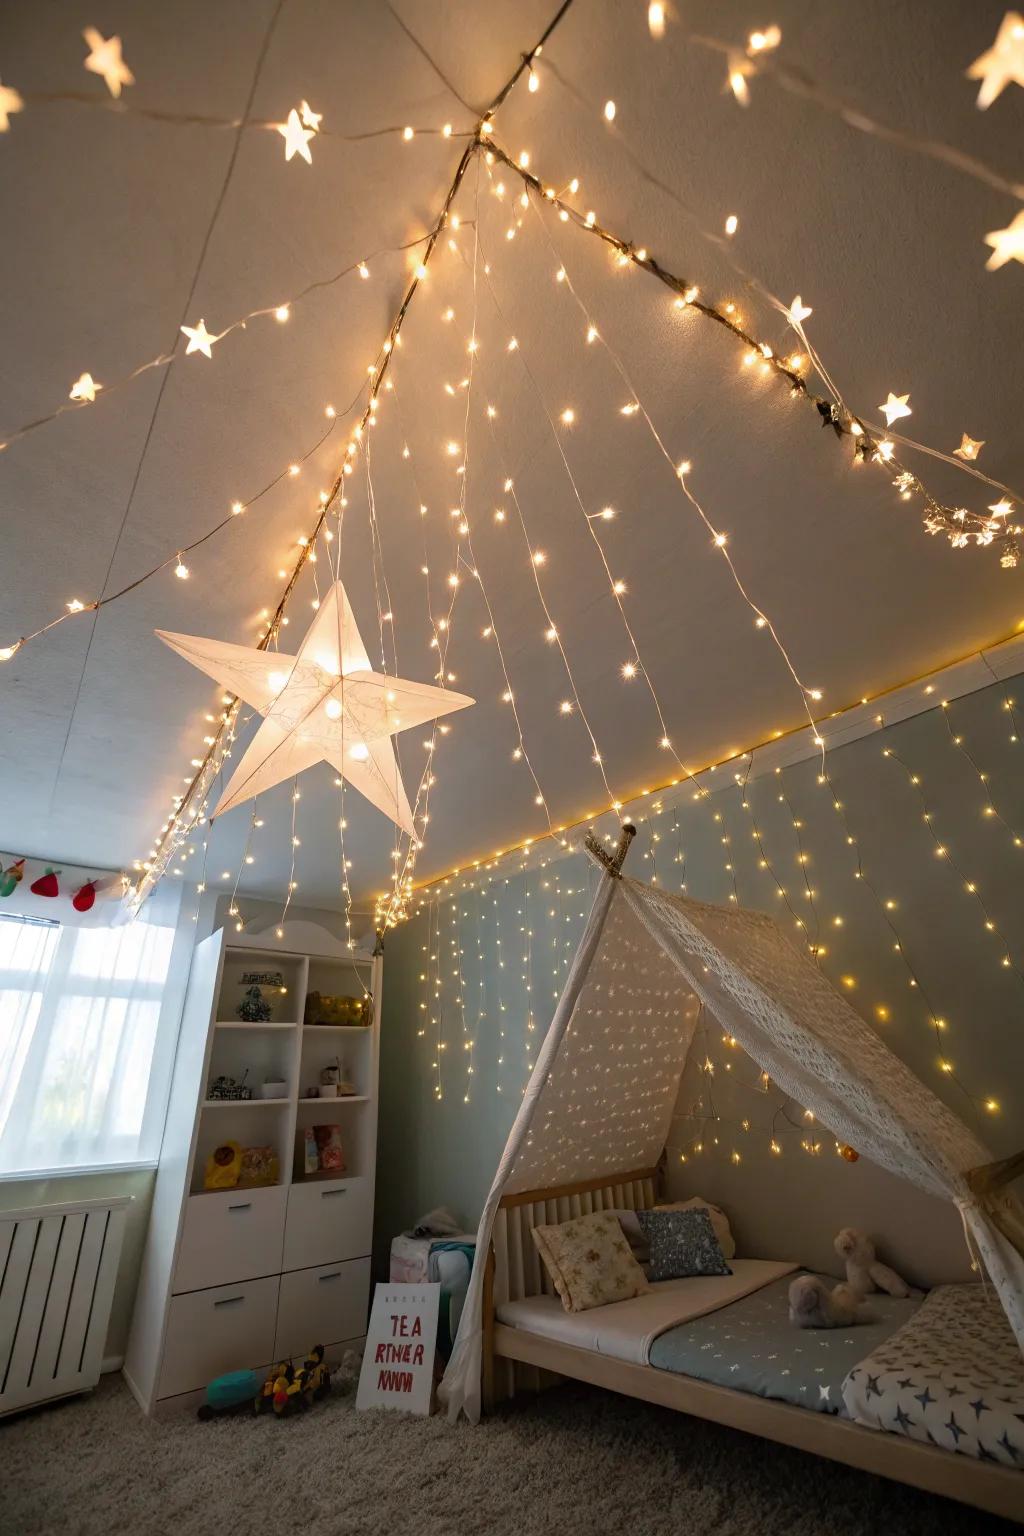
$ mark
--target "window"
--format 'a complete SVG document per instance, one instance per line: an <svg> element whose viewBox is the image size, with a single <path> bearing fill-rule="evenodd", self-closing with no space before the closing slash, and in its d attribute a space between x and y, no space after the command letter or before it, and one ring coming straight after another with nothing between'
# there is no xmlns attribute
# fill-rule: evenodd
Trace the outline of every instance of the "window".
<svg viewBox="0 0 1024 1536"><path fill-rule="evenodd" d="M180 890L173 890L170 902L152 899L136 922L120 925L72 924L0 912L0 1177L155 1162L159 1153L186 961L176 929Z"/></svg>

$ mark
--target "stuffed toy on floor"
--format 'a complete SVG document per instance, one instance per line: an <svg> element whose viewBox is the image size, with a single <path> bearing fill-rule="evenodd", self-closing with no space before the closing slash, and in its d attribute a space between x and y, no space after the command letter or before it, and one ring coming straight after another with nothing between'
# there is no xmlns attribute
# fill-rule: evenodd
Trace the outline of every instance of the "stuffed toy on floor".
<svg viewBox="0 0 1024 1536"><path fill-rule="evenodd" d="M844 1227L834 1241L835 1252L845 1261L847 1283L863 1295L868 1295L878 1289L894 1297L905 1298L911 1294L910 1289L898 1274L890 1268L876 1260L874 1245L868 1236L856 1229Z"/></svg>
<svg viewBox="0 0 1024 1536"><path fill-rule="evenodd" d="M812 1275L801 1275L789 1286L789 1320L795 1326L805 1328L824 1328L845 1327L868 1319L858 1315L863 1296L848 1284L840 1283L830 1290L823 1281Z"/></svg>

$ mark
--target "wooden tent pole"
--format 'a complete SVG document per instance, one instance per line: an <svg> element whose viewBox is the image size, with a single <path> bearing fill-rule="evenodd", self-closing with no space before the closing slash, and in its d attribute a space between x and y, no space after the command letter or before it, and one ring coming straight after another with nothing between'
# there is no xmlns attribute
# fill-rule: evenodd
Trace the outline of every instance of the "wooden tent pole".
<svg viewBox="0 0 1024 1536"><path fill-rule="evenodd" d="M636 826L627 822L622 824L619 841L614 853L610 854L603 848L592 833L588 833L585 840L585 848L604 868L608 874L614 878L620 878L622 867L630 845L636 834Z"/></svg>

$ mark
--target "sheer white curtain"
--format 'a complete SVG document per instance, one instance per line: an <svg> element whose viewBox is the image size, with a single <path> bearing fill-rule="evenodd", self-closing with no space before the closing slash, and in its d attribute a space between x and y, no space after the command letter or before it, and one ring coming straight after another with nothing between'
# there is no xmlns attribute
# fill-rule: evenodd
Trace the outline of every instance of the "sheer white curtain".
<svg viewBox="0 0 1024 1536"><path fill-rule="evenodd" d="M159 888L133 923L116 926L114 903L95 908L88 923L43 922L0 911L0 1177L151 1162L158 1156L191 936L179 932L180 887Z"/></svg>

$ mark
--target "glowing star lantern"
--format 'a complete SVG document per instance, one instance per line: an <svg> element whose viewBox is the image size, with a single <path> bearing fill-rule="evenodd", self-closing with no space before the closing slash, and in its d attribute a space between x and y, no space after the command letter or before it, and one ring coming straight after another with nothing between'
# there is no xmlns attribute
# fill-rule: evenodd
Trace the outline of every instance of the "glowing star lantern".
<svg viewBox="0 0 1024 1536"><path fill-rule="evenodd" d="M324 598L296 657L198 637L155 631L166 644L264 716L263 722L241 760L210 819L321 761L329 762L343 779L411 836L415 835L413 818L390 738L399 732L471 705L476 701L460 693L373 672L343 586L339 580Z"/></svg>
<svg viewBox="0 0 1024 1536"><path fill-rule="evenodd" d="M115 35L106 40L95 27L87 27L82 34L91 51L84 61L84 67L103 78L113 98L119 98L123 86L134 84L135 77L122 58L122 43L120 37Z"/></svg>
<svg viewBox="0 0 1024 1536"><path fill-rule="evenodd" d="M901 396L896 396L890 391L886 402L879 407L880 412L885 415L887 426L891 427L893 421L913 414L908 404L909 393Z"/></svg>
<svg viewBox="0 0 1024 1536"><path fill-rule="evenodd" d="M794 298L790 306L788 313L791 324L795 327L799 327L803 321L813 313L813 309L803 303L801 295L797 294Z"/></svg>
<svg viewBox="0 0 1024 1536"><path fill-rule="evenodd" d="M206 357L212 359L212 345L221 338L207 331L205 321L202 317L195 328L183 324L180 328L181 332L189 338L186 350L186 355L200 350Z"/></svg>
<svg viewBox="0 0 1024 1536"><path fill-rule="evenodd" d="M277 125L277 131L285 138L285 153L286 161L290 161L297 153L309 164L313 164L308 142L315 136L315 128L304 127L298 111L293 108L289 113L286 123Z"/></svg>
<svg viewBox="0 0 1024 1536"><path fill-rule="evenodd" d="M10 116L23 110L24 102L19 92L13 88L0 83L0 133L9 131L9 122Z"/></svg>
<svg viewBox="0 0 1024 1536"><path fill-rule="evenodd" d="M1024 17L1019 13L1011 11L1006 13L992 47L973 62L966 73L968 78L982 80L977 100L978 109L985 110L993 103L1008 83L1015 83L1024 87Z"/></svg>
<svg viewBox="0 0 1024 1536"><path fill-rule="evenodd" d="M973 461L977 459L981 449L984 445L984 440L974 440L967 434L963 432L960 446L953 450L954 454L966 461Z"/></svg>
<svg viewBox="0 0 1024 1536"><path fill-rule="evenodd" d="M319 131L321 121L324 114L314 112L306 100L303 100L299 109L301 118L305 127L315 132Z"/></svg>
<svg viewBox="0 0 1024 1536"><path fill-rule="evenodd" d="M92 378L90 373L84 372L73 385L69 393L69 398L76 402L91 402L95 400L96 394L103 386Z"/></svg>
<svg viewBox="0 0 1024 1536"><path fill-rule="evenodd" d="M985 237L985 243L992 247L992 252L985 264L987 270L998 270L1010 260L1014 259L1024 264L1024 210L1021 210L1006 228L989 232Z"/></svg>

